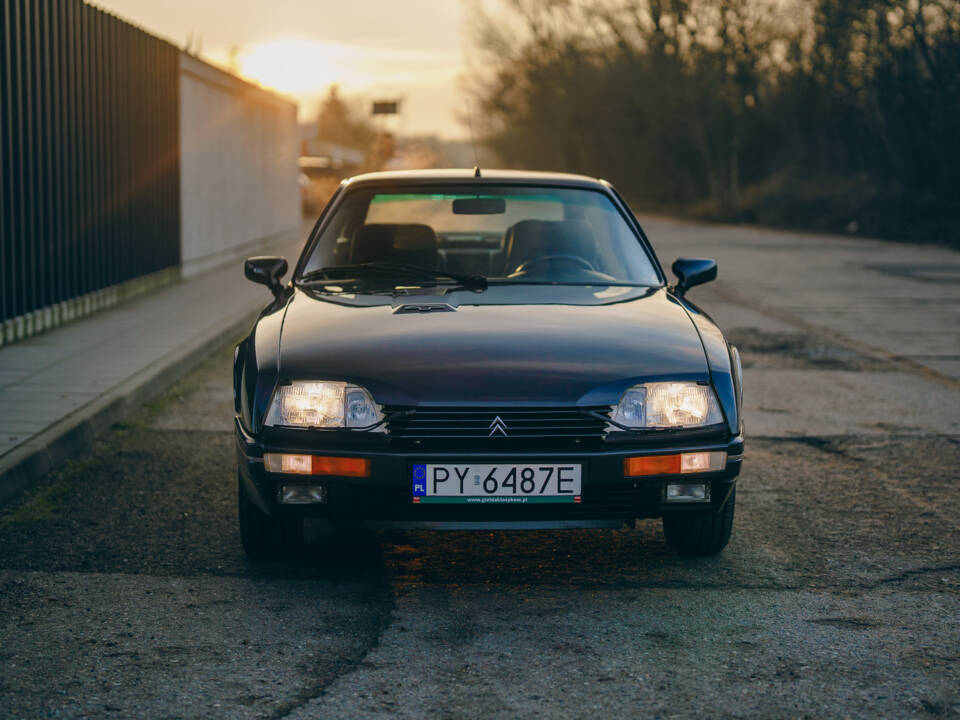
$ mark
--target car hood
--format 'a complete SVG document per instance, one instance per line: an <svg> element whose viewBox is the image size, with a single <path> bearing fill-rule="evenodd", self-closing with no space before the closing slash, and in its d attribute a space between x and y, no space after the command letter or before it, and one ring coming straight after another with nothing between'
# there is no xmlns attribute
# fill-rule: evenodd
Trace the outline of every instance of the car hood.
<svg viewBox="0 0 960 720"><path fill-rule="evenodd" d="M286 309L280 341L279 378L289 380L345 380L368 388L378 403L393 405L449 404L482 406L506 403L603 405L616 403L625 388L643 380L709 379L708 367L699 334L683 308L662 289L635 291L628 299L596 304L493 304L488 296L479 304L459 304L456 296L442 300L453 308L430 312L397 312L399 306L412 301L378 297L376 304L345 304L297 290Z"/></svg>

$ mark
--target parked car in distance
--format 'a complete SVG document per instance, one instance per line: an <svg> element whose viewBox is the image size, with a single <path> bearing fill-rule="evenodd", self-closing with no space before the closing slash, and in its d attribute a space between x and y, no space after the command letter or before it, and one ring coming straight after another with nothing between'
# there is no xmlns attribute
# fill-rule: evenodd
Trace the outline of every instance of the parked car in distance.
<svg viewBox="0 0 960 720"><path fill-rule="evenodd" d="M614 528L641 518L662 517L667 543L684 555L719 553L730 538L744 445L739 356L713 321L686 297L688 289L717 277L714 260L685 258L672 264L678 281L671 286L638 222L611 184L581 175L475 170L370 173L344 181L322 213L287 283L284 258L258 257L246 260L246 277L269 287L274 297L235 352L234 374L240 531L245 550L254 558L276 558L297 551L305 517L321 517L339 525L447 529Z"/></svg>

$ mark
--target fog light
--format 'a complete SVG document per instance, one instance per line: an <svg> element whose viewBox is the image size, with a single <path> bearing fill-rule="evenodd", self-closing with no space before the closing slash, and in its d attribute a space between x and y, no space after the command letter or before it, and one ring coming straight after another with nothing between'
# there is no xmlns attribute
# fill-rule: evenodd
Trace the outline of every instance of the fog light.
<svg viewBox="0 0 960 720"><path fill-rule="evenodd" d="M710 500L710 485L706 483L683 484L675 483L670 483L665 486L664 499L665 502L706 502Z"/></svg>
<svg viewBox="0 0 960 720"><path fill-rule="evenodd" d="M290 454L268 453L264 455L264 465L268 472L292 474L344 476L351 477L368 477L370 473L370 460L363 458L316 456L301 454Z"/></svg>
<svg viewBox="0 0 960 720"><path fill-rule="evenodd" d="M283 504L319 504L326 503L327 499L326 487L323 485L281 485L278 490L278 503Z"/></svg>

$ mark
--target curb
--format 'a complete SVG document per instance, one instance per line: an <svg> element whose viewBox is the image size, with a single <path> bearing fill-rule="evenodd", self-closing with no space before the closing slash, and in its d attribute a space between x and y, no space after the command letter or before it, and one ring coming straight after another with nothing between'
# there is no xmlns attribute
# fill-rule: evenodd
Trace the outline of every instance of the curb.
<svg viewBox="0 0 960 720"><path fill-rule="evenodd" d="M164 355L102 395L76 410L0 458L0 506L7 504L48 473L89 448L92 441L116 422L128 417L143 404L155 398L204 361L212 351L248 330L261 309L250 309L236 314L217 326L217 330L211 334L198 336Z"/></svg>
<svg viewBox="0 0 960 720"><path fill-rule="evenodd" d="M0 324L0 348L41 334L74 321L90 316L178 282L181 278L181 268L177 266L135 278L48 306L40 308L25 314L7 320Z"/></svg>

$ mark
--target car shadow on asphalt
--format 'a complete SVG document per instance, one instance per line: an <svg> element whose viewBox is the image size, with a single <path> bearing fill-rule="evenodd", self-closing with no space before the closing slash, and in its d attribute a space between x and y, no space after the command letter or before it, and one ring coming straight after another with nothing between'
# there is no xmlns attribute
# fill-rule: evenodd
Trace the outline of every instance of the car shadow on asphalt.
<svg viewBox="0 0 960 720"><path fill-rule="evenodd" d="M725 586L740 580L751 571L737 552L706 558L683 558L666 546L658 521L641 521L637 527L619 530L454 532L408 531L383 531L358 535L366 543L374 542L381 553L386 571L393 585L471 585L601 587ZM309 550L303 559L308 562L314 557Z"/></svg>

